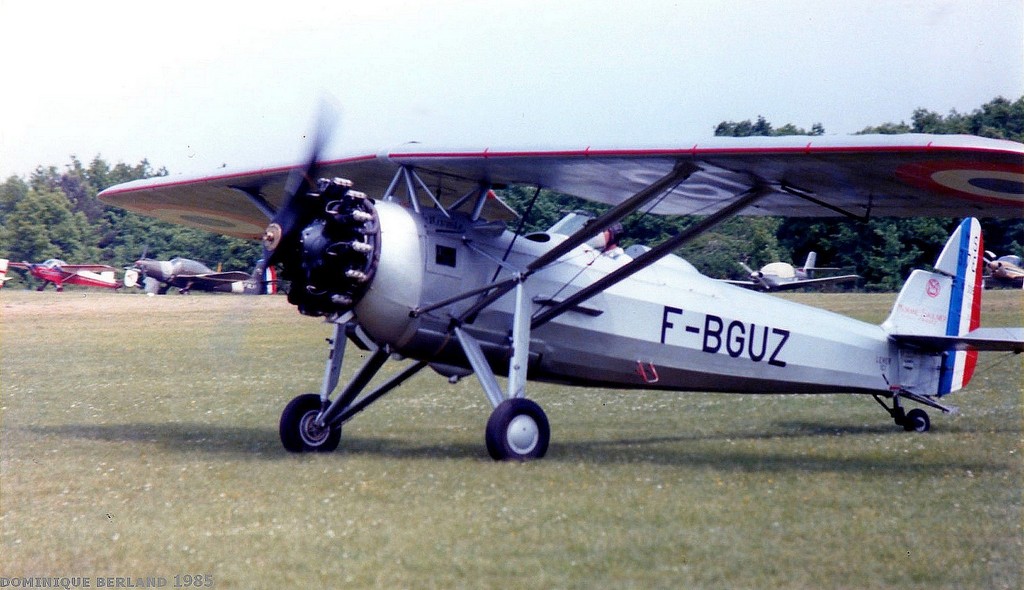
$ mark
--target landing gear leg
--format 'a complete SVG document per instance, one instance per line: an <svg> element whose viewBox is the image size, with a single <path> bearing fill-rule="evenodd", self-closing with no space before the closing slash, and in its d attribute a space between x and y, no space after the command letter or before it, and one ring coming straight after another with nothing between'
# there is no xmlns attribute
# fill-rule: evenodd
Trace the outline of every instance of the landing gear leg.
<svg viewBox="0 0 1024 590"><path fill-rule="evenodd" d="M359 396L390 356L390 350L385 347L378 347L363 336L357 324L335 322L334 337L328 340L330 351L326 365L320 394L303 394L293 399L285 408L280 421L280 435L283 446L290 452L328 452L336 449L340 441L342 425L371 404L426 366L422 361L412 364L369 393ZM363 349L372 350L371 354L336 399L332 402L329 397L336 387L339 379L347 337Z"/></svg>
<svg viewBox="0 0 1024 590"><path fill-rule="evenodd" d="M901 426L906 432L925 432L930 430L930 420L928 414L923 409L917 408L906 411L901 404L901 396L906 397L916 402L938 409L947 414L953 414L957 413L957 408L941 404L929 397L905 391L900 391L892 394L892 407L887 406L878 394L873 397L892 417L897 426Z"/></svg>
<svg viewBox="0 0 1024 590"><path fill-rule="evenodd" d="M509 364L508 395L504 395L476 339L460 327L454 329L455 334L494 409L487 423L485 434L485 442L490 456L496 460L515 460L524 461L543 457L546 453L550 439L550 427L547 417L539 405L525 397L530 326L529 309L530 301L521 282L516 285L516 309L513 322L512 337L512 354Z"/></svg>

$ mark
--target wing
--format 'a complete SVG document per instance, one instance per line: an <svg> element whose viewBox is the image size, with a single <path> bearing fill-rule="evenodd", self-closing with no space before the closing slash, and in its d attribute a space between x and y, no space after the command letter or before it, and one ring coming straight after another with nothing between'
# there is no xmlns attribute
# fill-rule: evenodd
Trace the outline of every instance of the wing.
<svg viewBox="0 0 1024 590"><path fill-rule="evenodd" d="M853 281L859 279L859 275L844 275L840 276L797 280L775 284L768 288L765 283L746 280L741 280L721 279L722 282L754 290L770 291L774 292L799 289L811 286L842 282Z"/></svg>
<svg viewBox="0 0 1024 590"><path fill-rule="evenodd" d="M251 280L253 275L242 271L228 271L230 272L213 273L190 275L181 274L176 276L179 279L187 279L212 283L230 283Z"/></svg>
<svg viewBox="0 0 1024 590"><path fill-rule="evenodd" d="M790 282L777 284L772 286L771 291L778 291L799 289L811 286L854 281L860 278L858 275L841 275L843 276L827 277L812 279L801 279Z"/></svg>
<svg viewBox="0 0 1024 590"><path fill-rule="evenodd" d="M720 279L720 281L733 285L745 288L754 290L763 289L763 284L758 282L742 280Z"/></svg>
<svg viewBox="0 0 1024 590"><path fill-rule="evenodd" d="M646 187L684 161L700 169L647 208L657 214L709 214L727 205L737 195L755 186L775 189L743 214L795 216L956 216L1021 217L1024 212L1024 144L969 136L883 135L838 137L713 138L701 143L685 143L667 147L540 149L434 149L414 143L392 151L321 160L317 174L350 178L358 189L376 198L384 195L402 166L413 168L442 203L450 203L481 185L498 187L511 184L534 185L603 203L618 204ZM191 178L155 178L115 186L99 194L102 201L151 216L238 237L259 238L269 218L252 196L256 195L272 209L280 206L288 173L298 164Z"/></svg>
<svg viewBox="0 0 1024 590"><path fill-rule="evenodd" d="M90 264L72 265L64 264L59 267L60 270L68 274L75 274L82 271L86 271L99 273L106 272L113 272L117 269L108 265L96 265Z"/></svg>

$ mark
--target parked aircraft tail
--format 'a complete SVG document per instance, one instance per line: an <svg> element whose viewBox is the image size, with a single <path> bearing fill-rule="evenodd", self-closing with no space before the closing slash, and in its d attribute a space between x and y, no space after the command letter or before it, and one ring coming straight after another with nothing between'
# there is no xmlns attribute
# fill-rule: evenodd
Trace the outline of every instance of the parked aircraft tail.
<svg viewBox="0 0 1024 590"><path fill-rule="evenodd" d="M251 280L247 281L247 285L252 285L251 289L247 287L246 293L252 294L271 295L278 293L278 283L276 269L273 265L267 266L262 258L257 262L251 276Z"/></svg>
<svg viewBox="0 0 1024 590"><path fill-rule="evenodd" d="M982 236L979 222L972 217L964 220L952 234L934 265L934 272L914 270L901 291L889 317L881 326L905 349L941 354L937 380L928 388L936 390L922 393L940 396L958 390L968 383L974 371L979 350L1015 350L1013 335L978 329L981 313L982 276L984 266Z"/></svg>
<svg viewBox="0 0 1024 590"><path fill-rule="evenodd" d="M809 276L815 270L816 260L816 252L812 251L808 253L808 254L803 267L804 272Z"/></svg>

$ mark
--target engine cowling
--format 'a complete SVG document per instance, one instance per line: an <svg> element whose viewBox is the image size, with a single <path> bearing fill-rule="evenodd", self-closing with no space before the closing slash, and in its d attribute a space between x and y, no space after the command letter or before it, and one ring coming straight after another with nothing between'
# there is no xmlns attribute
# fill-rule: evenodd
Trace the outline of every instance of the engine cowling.
<svg viewBox="0 0 1024 590"><path fill-rule="evenodd" d="M312 204L314 213L302 229L298 238L281 257L283 278L292 282L287 299L303 314L317 316L340 314L350 311L366 291L376 272L380 255L380 226L374 202L364 194L353 190L351 181L338 178L331 180L321 179L313 190L304 196Z"/></svg>

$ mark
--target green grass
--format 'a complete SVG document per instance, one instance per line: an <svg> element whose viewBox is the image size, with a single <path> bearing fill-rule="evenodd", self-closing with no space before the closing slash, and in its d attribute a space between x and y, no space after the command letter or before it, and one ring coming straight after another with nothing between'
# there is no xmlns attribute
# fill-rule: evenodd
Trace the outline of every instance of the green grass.
<svg viewBox="0 0 1024 590"><path fill-rule="evenodd" d="M530 384L529 394L545 408L553 426L548 458L528 464L493 463L484 449L483 430L490 408L472 377L454 385L426 371L346 425L339 451L325 455L289 455L280 448L276 425L283 405L297 393L318 390L329 325L297 314L283 299L193 295L156 297L70 290L62 294L2 290L0 296L0 576L162 576L212 574L217 588L341 587L740 588L1021 588L1023 568L1021 358L986 352L972 386L954 397L962 412L954 417L931 412L933 431L922 435L902 433L869 396L744 396L611 391ZM876 322L884 319L894 295L802 295L791 297ZM985 325L1024 325L1020 291L986 292ZM350 348L346 372L351 374L358 351Z"/></svg>

